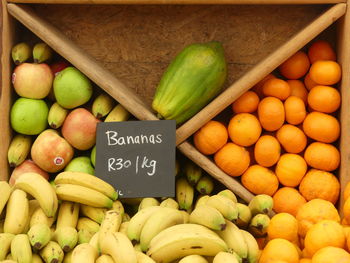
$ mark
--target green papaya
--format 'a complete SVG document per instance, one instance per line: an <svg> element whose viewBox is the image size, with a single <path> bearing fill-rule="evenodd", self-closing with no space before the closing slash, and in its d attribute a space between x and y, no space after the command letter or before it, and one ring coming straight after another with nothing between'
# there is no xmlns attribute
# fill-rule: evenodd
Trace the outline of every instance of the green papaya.
<svg viewBox="0 0 350 263"><path fill-rule="evenodd" d="M220 42L212 41L214 42L192 44L186 47L173 59L163 75L156 89L152 104L152 108L156 111L159 119L174 119L178 125L190 118L198 112L216 96L221 91L227 76L227 65L225 59L223 46Z"/></svg>

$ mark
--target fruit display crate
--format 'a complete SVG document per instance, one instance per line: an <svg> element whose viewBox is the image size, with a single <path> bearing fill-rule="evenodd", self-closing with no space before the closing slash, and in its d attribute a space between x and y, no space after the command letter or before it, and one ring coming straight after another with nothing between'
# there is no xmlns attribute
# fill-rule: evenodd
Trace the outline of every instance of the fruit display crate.
<svg viewBox="0 0 350 263"><path fill-rule="evenodd" d="M330 0L151 0L18 0L3 1L1 10L2 14L0 114L0 180L8 180L10 171L7 161L7 151L12 135L9 118L9 113L14 97L11 84L11 75L13 68L10 54L12 46L33 34L46 43L121 104L136 118L142 120L156 120L157 118L151 107L153 95L160 78L172 57L186 45L197 42L219 41L223 44L228 65L228 77L224 91L192 118L177 128L176 135L176 142L178 150L205 170L209 174L234 192L245 201L249 201L253 195L234 178L226 174L209 158L200 153L192 144L191 136L206 123L226 109L234 101L266 76L297 51L319 36L330 41L337 47L338 60L342 68L342 79L339 85L342 97L342 104L340 112L341 132L339 147L341 154L341 165L337 174L343 189L350 178L349 116L350 102L349 88L350 84L350 14L346 1Z"/></svg>

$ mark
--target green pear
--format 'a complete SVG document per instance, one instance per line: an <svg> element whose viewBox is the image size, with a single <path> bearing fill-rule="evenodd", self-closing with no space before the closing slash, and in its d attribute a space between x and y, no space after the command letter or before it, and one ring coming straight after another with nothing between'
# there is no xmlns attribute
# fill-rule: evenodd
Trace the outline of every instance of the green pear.
<svg viewBox="0 0 350 263"><path fill-rule="evenodd" d="M24 98L20 98L16 100L11 109L10 117L11 119L11 125L14 130L19 133L27 135L36 135L40 133L47 128L47 120L49 108L44 100Z"/></svg>
<svg viewBox="0 0 350 263"><path fill-rule="evenodd" d="M91 97L93 92L92 85L89 79L82 73L74 67L67 67L55 76L53 84L54 94L57 101L61 106L67 109L72 109L82 105L89 101Z"/></svg>
<svg viewBox="0 0 350 263"><path fill-rule="evenodd" d="M90 158L85 156L81 156L72 159L65 168L65 171L80 172L87 173L93 175L94 175L94 169L92 165L91 164Z"/></svg>
<svg viewBox="0 0 350 263"><path fill-rule="evenodd" d="M96 144L91 151L90 157L91 161L91 162L93 165L94 166L95 166L96 158Z"/></svg>

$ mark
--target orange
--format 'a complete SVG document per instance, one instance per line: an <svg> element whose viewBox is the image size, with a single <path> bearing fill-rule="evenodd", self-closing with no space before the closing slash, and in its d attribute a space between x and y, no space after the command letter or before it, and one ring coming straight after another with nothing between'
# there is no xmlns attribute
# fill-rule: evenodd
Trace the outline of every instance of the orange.
<svg viewBox="0 0 350 263"><path fill-rule="evenodd" d="M274 262L278 260L281 260L287 263L298 263L299 261L299 255L298 251L294 245L289 241L281 238L277 238L269 241L263 250L260 259L259 258L259 263L267 263Z"/></svg>
<svg viewBox="0 0 350 263"><path fill-rule="evenodd" d="M262 90L262 88L265 82L270 79L276 77L271 73L270 73L257 83L252 89L252 91L254 91L260 98L264 97Z"/></svg>
<svg viewBox="0 0 350 263"><path fill-rule="evenodd" d="M266 96L270 96L275 97L281 100L285 100L286 99L290 96L291 90L289 84L284 80L277 78L271 78L265 82L262 88L263 94Z"/></svg>
<svg viewBox="0 0 350 263"><path fill-rule="evenodd" d="M305 52L301 51L298 51L279 66L279 70L282 75L288 79L298 79L304 76L308 71L310 66L310 62L308 57Z"/></svg>
<svg viewBox="0 0 350 263"><path fill-rule="evenodd" d="M258 95L253 91L247 91L236 100L232 103L232 109L234 113L251 113L256 111L260 100Z"/></svg>
<svg viewBox="0 0 350 263"><path fill-rule="evenodd" d="M278 188L278 180L274 172L265 167L258 165L252 165L245 171L241 178L242 184L250 191L255 194L264 194L272 196L276 191Z"/></svg>
<svg viewBox="0 0 350 263"><path fill-rule="evenodd" d="M294 188L288 187L282 187L274 194L273 199L274 203L274 207L273 208L275 212L280 213L285 212L290 214L294 216L296 216L297 213L299 209L302 205L306 203L306 201L304 197Z"/></svg>
<svg viewBox="0 0 350 263"><path fill-rule="evenodd" d="M269 239L280 238L286 239L287 240L291 242L295 242L298 238L298 222L294 216L288 213L279 213L274 215L271 219L267 229L267 234Z"/></svg>
<svg viewBox="0 0 350 263"><path fill-rule="evenodd" d="M338 212L334 205L330 202L322 199L314 199L309 201L301 206L298 211L296 217L298 221L298 232L301 237L305 237L309 229L316 223L322 220L326 219L335 221L339 223L340 221L340 217Z"/></svg>
<svg viewBox="0 0 350 263"><path fill-rule="evenodd" d="M313 63L318 60L331 60L335 61L336 59L336 54L329 42L323 40L319 40L317 41L312 43L308 49L308 56L311 63Z"/></svg>
<svg viewBox="0 0 350 263"><path fill-rule="evenodd" d="M337 83L338 83L341 78L341 68L339 64L337 62L329 60L318 60L311 65L309 73L312 80L320 85L333 85Z"/></svg>
<svg viewBox="0 0 350 263"><path fill-rule="evenodd" d="M297 125L303 122L307 114L305 106L305 104L301 98L294 96L290 96L284 103L285 113L285 117L287 122L294 125Z"/></svg>
<svg viewBox="0 0 350 263"><path fill-rule="evenodd" d="M305 86L303 82L300 80L287 80L288 85L289 84L291 91L290 96L295 96L301 98L304 102L306 105L307 101L308 91Z"/></svg>
<svg viewBox="0 0 350 263"><path fill-rule="evenodd" d="M207 123L194 134L193 138L195 147L202 153L206 155L214 154L216 152L224 145L225 145L228 139L228 132L225 126L221 123L217 121L212 120Z"/></svg>
<svg viewBox="0 0 350 263"><path fill-rule="evenodd" d="M307 144L307 138L303 131L297 127L293 125L288 124L284 124L278 131L277 130L276 137L286 152L291 153L298 153L302 152L305 148Z"/></svg>
<svg viewBox="0 0 350 263"><path fill-rule="evenodd" d="M304 83L306 88L310 91L313 87L318 85L318 83L317 83L310 78L310 74L308 73L307 73L304 79Z"/></svg>
<svg viewBox="0 0 350 263"><path fill-rule="evenodd" d="M309 254L312 256L319 250L325 247L330 246L342 248L345 246L346 239L344 231L342 226L338 222L330 220L321 220L315 224L310 228L306 234L305 239L305 247Z"/></svg>
<svg viewBox="0 0 350 263"><path fill-rule="evenodd" d="M257 141L260 136L262 129L259 120L253 115L249 113L240 113L231 118L228 127L228 131L230 139L235 143L241 146L251 146Z"/></svg>
<svg viewBox="0 0 350 263"><path fill-rule="evenodd" d="M315 169L310 169L307 173L302 180L299 187L300 192L308 201L316 198L323 199L332 202L334 205L337 201L339 196L340 188L340 184L337 178L333 174L328 172Z"/></svg>
<svg viewBox="0 0 350 263"><path fill-rule="evenodd" d="M230 142L226 143L219 151L214 154L214 160L218 167L231 176L239 176L244 173L244 172L248 167L250 163L250 159L249 152L243 147Z"/></svg>
<svg viewBox="0 0 350 263"><path fill-rule="evenodd" d="M303 123L303 129L305 134L309 137L317 141L326 143L330 143L334 142L339 138L340 134L340 124L338 120L334 117L328 114L323 113L314 111L308 114L305 119Z"/></svg>
<svg viewBox="0 0 350 263"><path fill-rule="evenodd" d="M338 168L340 161L340 154L338 149L334 146L333 145L319 142L314 142L309 145L306 149L304 155L304 157L308 165L314 168L326 171L332 171Z"/></svg>
<svg viewBox="0 0 350 263"><path fill-rule="evenodd" d="M280 157L281 149L280 144L276 138L270 135L262 135L258 140L255 145L254 150L254 157L257 163L262 166L267 167L274 166L272 165L276 164Z"/></svg>
<svg viewBox="0 0 350 263"><path fill-rule="evenodd" d="M275 171L276 175L277 176L280 183L285 186L294 187L299 185L307 170L307 165L304 159L304 158L299 155L295 154L287 153L282 155L277 163Z"/></svg>
<svg viewBox="0 0 350 263"><path fill-rule="evenodd" d="M344 200L347 200L350 196L350 182L348 182L345 187L343 194Z"/></svg>
<svg viewBox="0 0 350 263"><path fill-rule="evenodd" d="M299 263L312 263L312 260L309 258L303 258L299 260Z"/></svg>
<svg viewBox="0 0 350 263"><path fill-rule="evenodd" d="M325 86L320 85L316 86L309 92L308 97L308 103L313 110L325 113L332 113L336 111L340 106L341 100L341 96L338 90L332 87L328 86Z"/></svg>
<svg viewBox="0 0 350 263"><path fill-rule="evenodd" d="M277 98L273 97L267 97L260 101L258 108L258 117L262 127L266 130L269 131L275 131L279 129L283 124L285 120L285 112L284 107L282 101Z"/></svg>
<svg viewBox="0 0 350 263"><path fill-rule="evenodd" d="M343 249L341 248L329 246L323 248L316 252L314 256L312 258L312 263L346 263L350 262L350 254Z"/></svg>
<svg viewBox="0 0 350 263"><path fill-rule="evenodd" d="M350 198L349 198L345 200L343 207L343 212L344 218L346 222L350 222Z"/></svg>

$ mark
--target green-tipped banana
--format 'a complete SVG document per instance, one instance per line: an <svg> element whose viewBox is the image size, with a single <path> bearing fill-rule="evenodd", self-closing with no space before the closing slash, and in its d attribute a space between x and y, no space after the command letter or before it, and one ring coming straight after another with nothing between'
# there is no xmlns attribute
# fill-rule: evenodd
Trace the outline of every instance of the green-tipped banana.
<svg viewBox="0 0 350 263"><path fill-rule="evenodd" d="M11 194L6 207L6 215L4 223L4 232L6 233L19 234L23 233L25 228L27 225L28 216L29 212L29 206L27 196L25 192L19 189L15 189Z"/></svg>
<svg viewBox="0 0 350 263"><path fill-rule="evenodd" d="M163 200L160 204L161 207L166 207L170 208L179 209L179 205L177 201L176 201L172 198L167 198Z"/></svg>
<svg viewBox="0 0 350 263"><path fill-rule="evenodd" d="M68 110L59 105L56 101L50 108L48 115L48 123L52 129L57 129L62 126L63 123L68 113Z"/></svg>
<svg viewBox="0 0 350 263"><path fill-rule="evenodd" d="M99 243L99 231L97 232L93 235L88 243L95 248L98 253L99 256L101 252L101 251Z"/></svg>
<svg viewBox="0 0 350 263"><path fill-rule="evenodd" d="M92 238L96 233L92 232L91 232L88 230L83 228L78 231L78 244L90 243L88 242L90 242Z"/></svg>
<svg viewBox="0 0 350 263"><path fill-rule="evenodd" d="M30 244L29 239L27 234L18 234L12 239L11 246L11 254L13 258L14 261L21 263L32 263L32 250Z"/></svg>
<svg viewBox="0 0 350 263"><path fill-rule="evenodd" d="M63 201L60 205L58 212L58 215L56 225L57 228L68 226L75 228L77 224L79 216L80 206L78 203L76 203L68 201Z"/></svg>
<svg viewBox="0 0 350 263"><path fill-rule="evenodd" d="M105 254L100 256L96 259L95 263L115 263L112 257L108 255L106 255Z"/></svg>
<svg viewBox="0 0 350 263"><path fill-rule="evenodd" d="M206 203L210 196L208 195L202 195L198 197L196 203L195 202L195 207L197 207L201 205L206 204Z"/></svg>
<svg viewBox="0 0 350 263"><path fill-rule="evenodd" d="M189 255L184 257L177 263L208 263L208 261L203 256L197 255ZM225 253L223 252L218 252L221 253Z"/></svg>
<svg viewBox="0 0 350 263"><path fill-rule="evenodd" d="M76 228L77 228L77 230L85 229L91 232L95 233L99 231L100 229L100 225L94 221L90 219L85 217L80 217L82 218L79 218Z"/></svg>
<svg viewBox="0 0 350 263"><path fill-rule="evenodd" d="M211 206L217 209L224 217L225 218L231 221L236 220L238 217L238 209L236 203L230 199L222 195L213 195L208 198L206 205Z"/></svg>
<svg viewBox="0 0 350 263"><path fill-rule="evenodd" d="M237 198L235 194L230 190L228 189L224 189L226 190L223 190L217 193L218 195L222 195L230 199L236 203L237 203Z"/></svg>
<svg viewBox="0 0 350 263"><path fill-rule="evenodd" d="M22 42L20 43L19 43L14 46L13 47L11 51L12 58L15 64L18 65L25 62L29 59L30 59L32 55L32 50L28 43Z"/></svg>
<svg viewBox="0 0 350 263"><path fill-rule="evenodd" d="M110 210L105 213L105 217L101 224L101 226L99 232L99 243L102 244L103 240L107 235L109 233L113 233L118 231L120 227L122 220L122 214L118 211L114 210Z"/></svg>
<svg viewBox="0 0 350 263"><path fill-rule="evenodd" d="M247 258L249 263L257 263L259 259L260 255L260 252L259 247L256 240L252 234L251 234L247 231L240 229L240 231L242 234L247 245L248 249L248 256Z"/></svg>
<svg viewBox="0 0 350 263"><path fill-rule="evenodd" d="M67 226L65 227L61 227L56 229L55 234L54 232L53 240L57 242L65 253L66 253L72 250L76 245L78 241L78 233L76 229L72 227Z"/></svg>
<svg viewBox="0 0 350 263"><path fill-rule="evenodd" d="M238 227L243 228L247 227L252 217L252 214L250 208L246 205L241 203L237 203L238 213L238 217L235 222L235 223Z"/></svg>
<svg viewBox="0 0 350 263"><path fill-rule="evenodd" d="M98 223L101 224L105 216L107 209L103 208L98 208L85 205L80 205L80 209L81 215L82 215L89 218Z"/></svg>
<svg viewBox="0 0 350 263"><path fill-rule="evenodd" d="M135 252L137 259L137 263L157 263L154 260L142 252L140 251L135 250ZM108 263L110 262L105 262Z"/></svg>
<svg viewBox="0 0 350 263"><path fill-rule="evenodd" d="M106 93L102 93L94 99L92 106L92 112L95 117L99 119L100 119L106 116L113 108L115 104L115 103L114 99L107 94Z"/></svg>
<svg viewBox="0 0 350 263"><path fill-rule="evenodd" d="M105 119L104 122L117 122L126 121L129 119L130 115L130 113L120 104L118 104L111 110Z"/></svg>
<svg viewBox="0 0 350 263"><path fill-rule="evenodd" d="M214 257L213 262L214 263L239 263L238 259L232 254L227 252L220 252Z"/></svg>
<svg viewBox="0 0 350 263"><path fill-rule="evenodd" d="M191 208L193 203L194 195L194 190L192 186L190 185L185 177L181 177L176 180L176 199L179 205L179 207L180 209L187 210Z"/></svg>
<svg viewBox="0 0 350 263"><path fill-rule="evenodd" d="M216 208L206 205L202 205L197 207L192 211L192 212L189 219L191 224L192 223L199 224L207 227L213 230L223 230L226 228L226 224L225 220L223 216Z"/></svg>
<svg viewBox="0 0 350 263"><path fill-rule="evenodd" d="M214 184L213 180L210 176L206 175L203 175L199 180L196 185L196 188L198 192L204 195L210 195L213 190L214 186Z"/></svg>
<svg viewBox="0 0 350 263"><path fill-rule="evenodd" d="M200 179L202 175L202 168L197 165L191 161L188 160L185 164L184 167L184 173L189 183L193 186L195 186L198 182Z"/></svg>
<svg viewBox="0 0 350 263"><path fill-rule="evenodd" d="M10 167L15 167L21 164L27 157L30 151L32 143L32 139L31 136L19 134L18 134L13 137L9 146L7 154L8 160Z"/></svg>
<svg viewBox="0 0 350 263"><path fill-rule="evenodd" d="M41 207L37 207L30 218L29 227L31 227L37 224L44 224L48 226L50 228L56 220L56 216L48 218Z"/></svg>
<svg viewBox="0 0 350 263"><path fill-rule="evenodd" d="M51 239L51 232L50 227L45 224L35 224L29 229L28 234L29 240L31 245L34 249L39 250L46 246Z"/></svg>
<svg viewBox="0 0 350 263"><path fill-rule="evenodd" d="M0 233L0 261L4 260L6 257L6 256L10 251L11 247L11 243L15 235L10 233Z"/></svg>
<svg viewBox="0 0 350 263"><path fill-rule="evenodd" d="M265 194L261 194L253 197L251 201L249 203L249 205L248 205L251 211L253 216L260 213L263 214L267 214L271 212L273 207L273 200L271 196Z"/></svg>
<svg viewBox="0 0 350 263"><path fill-rule="evenodd" d="M42 63L48 61L52 58L53 54L53 52L51 48L45 43L41 42L34 45L33 50L33 57L34 63Z"/></svg>
<svg viewBox="0 0 350 263"><path fill-rule="evenodd" d="M11 188L9 184L5 181L0 181L0 194L1 192L0 199L0 216L7 202L10 197L11 193Z"/></svg>
<svg viewBox="0 0 350 263"><path fill-rule="evenodd" d="M159 202L156 198L150 197L145 197L147 198L143 198L139 205L138 210L139 212L142 208L143 209L147 207L154 206L159 206L160 203Z"/></svg>
<svg viewBox="0 0 350 263"><path fill-rule="evenodd" d="M249 226L249 232L253 234L256 237L262 237L266 236L268 227L270 222L270 218L268 215L264 214L256 214L251 220Z"/></svg>

